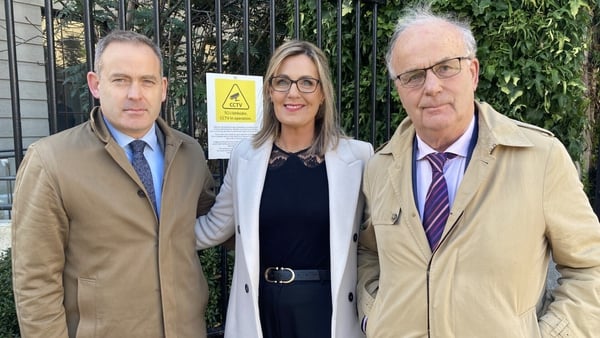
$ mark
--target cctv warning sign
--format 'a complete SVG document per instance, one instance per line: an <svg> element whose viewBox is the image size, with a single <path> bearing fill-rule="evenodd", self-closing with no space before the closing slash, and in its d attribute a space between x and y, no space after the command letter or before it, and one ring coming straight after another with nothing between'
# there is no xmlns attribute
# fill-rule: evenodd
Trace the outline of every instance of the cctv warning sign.
<svg viewBox="0 0 600 338"><path fill-rule="evenodd" d="M216 102L221 104L217 106L216 117L216 122L241 122L256 123L256 109L255 94L256 90L255 81L251 80L221 79L215 79L216 93Z"/></svg>
<svg viewBox="0 0 600 338"><path fill-rule="evenodd" d="M251 108L243 93L239 85L234 83L226 97L225 101L223 103L222 108L226 110L238 110L236 109L247 110Z"/></svg>
<svg viewBox="0 0 600 338"><path fill-rule="evenodd" d="M263 77L257 76L234 74L206 73L206 97L207 117L208 147L209 159L227 159L235 145L245 138L250 138L259 130L262 123L262 91Z"/></svg>

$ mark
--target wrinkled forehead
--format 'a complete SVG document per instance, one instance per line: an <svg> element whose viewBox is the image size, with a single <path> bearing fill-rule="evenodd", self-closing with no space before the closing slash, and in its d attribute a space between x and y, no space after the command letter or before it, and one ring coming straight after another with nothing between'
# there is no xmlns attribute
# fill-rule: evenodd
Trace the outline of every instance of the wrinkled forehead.
<svg viewBox="0 0 600 338"><path fill-rule="evenodd" d="M408 28L399 35L394 46L391 63L394 69L397 73L413 69L428 67L442 60L462 56L466 56L467 50L464 39L459 29L453 25L443 21L429 21L417 24Z"/></svg>

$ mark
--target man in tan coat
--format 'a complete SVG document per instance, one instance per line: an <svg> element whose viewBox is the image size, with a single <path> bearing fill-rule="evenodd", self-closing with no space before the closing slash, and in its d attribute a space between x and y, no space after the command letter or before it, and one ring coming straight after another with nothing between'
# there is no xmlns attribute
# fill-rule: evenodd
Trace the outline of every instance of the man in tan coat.
<svg viewBox="0 0 600 338"><path fill-rule="evenodd" d="M509 119L474 97L479 71L475 40L467 24L448 17L435 16L426 8L410 9L399 21L387 55L388 67L408 117L403 121L390 141L369 162L365 171L363 188L367 205L367 220L360 235L358 296L360 316L368 337L384 338L433 337L451 338L496 337L597 337L600 330L600 225L584 193L575 168L564 146L548 131ZM539 307L551 254L561 275L558 286L553 293L554 299L545 310Z"/></svg>
<svg viewBox="0 0 600 338"><path fill-rule="evenodd" d="M158 47L144 36L129 31L114 31L98 42L94 70L87 77L90 90L101 106L92 110L89 122L41 140L30 146L17 175L13 213L12 249L15 299L22 337L206 337L204 314L207 301L207 286L195 249L194 223L197 216L206 212L214 202L213 183L201 146L192 138L171 128L158 116L167 91L167 80L162 75L162 59ZM144 171L152 182L148 188L130 161L135 157L129 143L136 140L146 141L142 156L151 172Z"/></svg>

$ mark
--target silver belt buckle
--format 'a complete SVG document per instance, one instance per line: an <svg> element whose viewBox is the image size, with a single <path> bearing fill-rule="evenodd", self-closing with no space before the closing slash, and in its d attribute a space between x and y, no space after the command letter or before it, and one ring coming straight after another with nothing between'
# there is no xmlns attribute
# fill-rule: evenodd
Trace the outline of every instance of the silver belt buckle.
<svg viewBox="0 0 600 338"><path fill-rule="evenodd" d="M270 267L265 270L264 277L266 281L272 283L287 284L293 282L295 279L295 274L293 270L289 268L279 267ZM277 281L279 280L273 280L269 279L269 273L274 270L275 271L286 271L290 272L291 276L291 278L287 280Z"/></svg>

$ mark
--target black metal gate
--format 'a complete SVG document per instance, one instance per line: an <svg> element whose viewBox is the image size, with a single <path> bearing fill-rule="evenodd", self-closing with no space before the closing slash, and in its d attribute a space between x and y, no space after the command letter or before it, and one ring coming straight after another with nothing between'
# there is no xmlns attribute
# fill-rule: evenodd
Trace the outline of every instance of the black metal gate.
<svg viewBox="0 0 600 338"><path fill-rule="evenodd" d="M195 137L207 150L205 76L206 72L262 75L271 52L284 40L294 38L312 41L328 53L337 92L337 106L344 129L353 137L371 142L376 146L389 138L392 130L392 114L396 108L391 104L389 80L382 88L373 81L365 80L386 77L382 50L376 42L383 39L378 29L377 13L380 6L386 6L388 1L316 0L303 1L247 0L186 0L182 1L168 0L67 0L57 1L45 0L41 13L43 25L38 27L43 41L47 91L48 135L86 121L90 107L96 104L86 88L85 73L92 69L95 43L98 37L115 28L136 30L154 39L163 49L165 64L165 72L170 81L169 97L163 108L163 117L173 126ZM0 159L12 164L11 169L0 175L0 182L8 199L0 202L0 211L10 213L14 176L26 149L28 112L20 104L19 74L21 53L16 51L23 42L15 25L15 3L9 0L5 4L8 76L12 129L12 149L0 149ZM208 334L214 338L222 335L228 288L229 252L220 248L220 279L212 288L218 293L219 310L215 318L208 318L212 326ZM226 160L211 160L210 166L219 183L225 171Z"/></svg>

